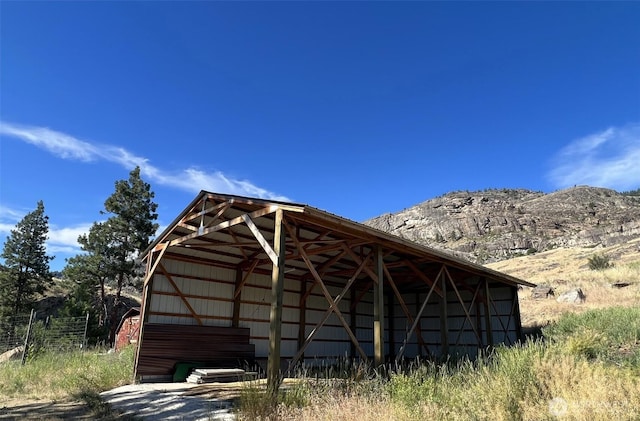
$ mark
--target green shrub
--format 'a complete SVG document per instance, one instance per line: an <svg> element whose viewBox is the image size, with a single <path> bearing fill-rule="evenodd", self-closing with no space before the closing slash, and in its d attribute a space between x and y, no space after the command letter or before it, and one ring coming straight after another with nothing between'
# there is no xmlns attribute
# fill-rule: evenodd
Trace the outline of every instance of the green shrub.
<svg viewBox="0 0 640 421"><path fill-rule="evenodd" d="M606 354L607 348L607 337L601 333L590 329L583 328L579 331L574 333L567 339L566 348L569 353L576 356L583 356L589 359L593 359Z"/></svg>
<svg viewBox="0 0 640 421"><path fill-rule="evenodd" d="M588 258L588 265L591 270L602 270L610 268L614 266L610 261L609 257L603 255L595 254Z"/></svg>
<svg viewBox="0 0 640 421"><path fill-rule="evenodd" d="M543 329L543 336L551 342L563 346L572 355L597 358L610 363L640 368L640 308L612 307L604 309L594 309L581 314L566 314L555 323Z"/></svg>

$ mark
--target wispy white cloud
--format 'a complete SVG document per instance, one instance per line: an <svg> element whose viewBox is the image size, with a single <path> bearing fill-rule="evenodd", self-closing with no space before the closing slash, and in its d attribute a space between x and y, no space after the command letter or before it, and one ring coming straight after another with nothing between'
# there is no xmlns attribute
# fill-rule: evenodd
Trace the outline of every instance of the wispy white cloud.
<svg viewBox="0 0 640 421"><path fill-rule="evenodd" d="M46 246L47 254L54 254L65 253L71 255L77 254L81 252L80 246L77 241L80 235L88 233L91 223L82 223L66 227L60 227L50 224ZM26 210L22 210L14 209L0 204L0 239L3 243L5 239L10 235L11 230L15 229L17 223L28 213L34 209Z"/></svg>
<svg viewBox="0 0 640 421"><path fill-rule="evenodd" d="M640 187L640 123L634 123L620 127L611 127L604 130L573 141L560 150L552 161L553 169L547 174L550 180L557 188L564 188L578 184L605 187L620 190L634 189Z"/></svg>
<svg viewBox="0 0 640 421"><path fill-rule="evenodd" d="M71 253L80 253L80 248L77 240L80 235L87 234L92 224L88 223L83 223L77 225L59 228L56 226L50 226L49 233L48 250L55 251L55 250L68 252Z"/></svg>
<svg viewBox="0 0 640 421"><path fill-rule="evenodd" d="M192 167L176 171L170 171L164 170L150 164L147 158L139 156L119 146L91 143L57 131L42 127L21 125L5 122L0 122L0 135L8 136L29 143L46 150L60 158L87 162L102 160L118 164L129 170L139 165L143 177L153 182L191 192L206 190L223 193L257 197L276 200L289 201L287 197L275 193L260 187L247 180L238 180L230 177L219 171L208 172L196 167Z"/></svg>

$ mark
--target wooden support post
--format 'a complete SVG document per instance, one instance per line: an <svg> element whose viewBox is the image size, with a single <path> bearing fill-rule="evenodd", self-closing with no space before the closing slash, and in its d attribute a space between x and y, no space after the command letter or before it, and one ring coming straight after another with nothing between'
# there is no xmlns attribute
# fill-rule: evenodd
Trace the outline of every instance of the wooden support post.
<svg viewBox="0 0 640 421"><path fill-rule="evenodd" d="M375 252L375 267L377 278L377 283L374 282L374 333L373 337L374 349L374 363L376 367L384 364L384 311L384 290L383 286L384 282L384 268L382 248L377 245Z"/></svg>
<svg viewBox="0 0 640 421"><path fill-rule="evenodd" d="M350 327L352 331L357 337L357 291L355 286L351 289L350 302ZM356 349L355 345L352 341L350 344L350 356L353 360L356 356Z"/></svg>
<svg viewBox="0 0 640 421"><path fill-rule="evenodd" d="M403 355L409 340L414 331L417 327L424 312L427 306L430 297L434 289L437 284L437 280L440 275L436 276L436 282L434 282L429 290L425 299L420 309L417 314L412 326L407 333L404 340L402 345L400 348L395 360L397 363ZM440 272L443 273L442 269ZM418 299L419 302L419 296Z"/></svg>
<svg viewBox="0 0 640 421"><path fill-rule="evenodd" d="M448 326L447 297L447 280L444 272L442 270L440 280L441 284L442 296L440 299L440 318L441 340L441 347L442 351L441 353L443 356L448 354L449 352L448 335L449 337Z"/></svg>
<svg viewBox="0 0 640 421"><path fill-rule="evenodd" d="M283 213L282 209L278 209L275 213L274 240L274 245L273 249L277 257L276 261L272 266L272 288L270 317L269 348L267 374L267 387L270 394L276 396L281 381L280 370L280 355L282 316L283 289L284 283L285 249L285 240L286 236L283 228Z"/></svg>
<svg viewBox="0 0 640 421"><path fill-rule="evenodd" d="M298 339L298 349L301 349L305 340L306 334L306 297L307 283L306 279L301 280L300 291L299 314ZM304 363L304 351L301 356Z"/></svg>
<svg viewBox="0 0 640 421"><path fill-rule="evenodd" d="M235 286L234 291L239 292L234 294L233 308L232 321L232 327L236 328L239 327L239 321L241 301L241 289L240 289L243 278L242 273L242 269L239 267L237 267L235 277Z"/></svg>
<svg viewBox="0 0 640 421"><path fill-rule="evenodd" d="M514 316L516 324L516 329L518 341L524 341L524 336L522 330L521 317L519 307L518 291L518 287L514 285L513 290L514 310Z"/></svg>
<svg viewBox="0 0 640 421"><path fill-rule="evenodd" d="M156 249L160 251L152 263L154 252L149 253L147 269L143 283L143 291L139 330L134 361L134 369L133 380L135 381L138 375L138 364L144 339L144 333L145 327L149 319L150 308L154 282L154 275L157 268L169 247L168 241L157 246Z"/></svg>
<svg viewBox="0 0 640 421"><path fill-rule="evenodd" d="M494 345L492 328L491 311L489 303L490 301L490 295L489 280L484 277L484 288L485 286L484 295L484 306L485 326L487 341L487 347L491 347Z"/></svg>
<svg viewBox="0 0 640 421"><path fill-rule="evenodd" d="M300 243L299 239L295 237L295 234L284 220L283 224L290 233L299 253L316 282L320 287L324 296L330 305L330 311L333 311L345 329L351 340L355 344L356 348L364 360L367 360L367 355L359 344L357 338L353 333L340 310L337 306L334 300L321 277L318 273L313 263ZM367 269L363 262L360 267L365 270Z"/></svg>
<svg viewBox="0 0 640 421"><path fill-rule="evenodd" d="M476 329L480 337L478 340L478 349L480 350L486 348L487 344L486 343L486 336L484 339L483 336L482 318L481 313L481 303L479 299L475 304L475 315Z"/></svg>
<svg viewBox="0 0 640 421"><path fill-rule="evenodd" d="M420 298L420 294L418 291L415 295L416 305L416 314L418 314L420 310L421 306ZM421 324L419 321L416 325L415 331L416 331L417 338L420 338L422 334L421 329ZM422 348L419 344L417 347L418 350L417 355L420 357L424 356L423 355L422 350L423 352L423 346Z"/></svg>
<svg viewBox="0 0 640 421"><path fill-rule="evenodd" d="M413 318L410 313L408 308L405 303L403 298L395 283L392 276L385 264L383 268L386 276L386 280L388 284L392 289L395 294L395 296L403 311L407 319L407 323L413 323ZM418 325L416 331L418 341L421 348L423 348L429 355L429 351L425 343ZM389 293L388 306L390 312L392 308L391 299L393 299L393 295ZM422 349L419 350L419 355L422 356Z"/></svg>
<svg viewBox="0 0 640 421"><path fill-rule="evenodd" d="M389 360L395 360L395 320L394 297L394 293L387 293L387 304L388 312L387 316L388 324L388 338Z"/></svg>
<svg viewBox="0 0 640 421"><path fill-rule="evenodd" d="M467 321L469 322L471 328L476 336L476 340L480 341L480 335L474 326L473 321L469 312L471 310L477 296L479 290L479 286L477 287L472 299L471 303L468 309L465 304L456 285L454 280L447 269L445 267L445 274L449 280L452 288L458 300L465 315L466 319L464 320L458 335L455 342L454 346L458 346L460 335L462 332Z"/></svg>

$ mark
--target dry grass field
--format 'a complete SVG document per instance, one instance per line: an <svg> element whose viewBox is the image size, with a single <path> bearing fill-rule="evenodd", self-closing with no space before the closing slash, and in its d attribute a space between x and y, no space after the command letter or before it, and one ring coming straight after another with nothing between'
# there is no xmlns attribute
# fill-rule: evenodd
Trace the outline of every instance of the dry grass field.
<svg viewBox="0 0 640 421"><path fill-rule="evenodd" d="M558 303L553 297L544 300L535 300L531 298L531 289L525 288L520 291L520 305L523 326L528 327L544 325L556 320L564 313L579 313L589 309L604 308L614 306L636 306L640 304L640 238L624 244L607 247L557 249L489 264L489 268L503 272L539 285L547 285L553 288L556 296L574 288L581 288L587 299L583 304ZM595 254L606 256L614 266L603 270L591 270L587 260ZM616 283L630 284L621 288L612 287Z"/></svg>

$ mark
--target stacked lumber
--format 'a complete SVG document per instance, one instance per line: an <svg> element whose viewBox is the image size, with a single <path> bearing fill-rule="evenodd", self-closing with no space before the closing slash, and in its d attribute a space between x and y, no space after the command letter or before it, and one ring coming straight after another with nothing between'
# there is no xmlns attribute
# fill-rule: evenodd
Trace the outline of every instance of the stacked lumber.
<svg viewBox="0 0 640 421"><path fill-rule="evenodd" d="M219 382L233 382L243 380L245 375L245 370L235 368L227 369L216 369L198 368L193 370L191 374L186 379L187 382L197 384Z"/></svg>
<svg viewBox="0 0 640 421"><path fill-rule="evenodd" d="M233 366L245 361L252 361L255 357L255 346L250 343L250 332L248 328L239 328L208 326L194 326L159 324L148 324L143 327L141 340L139 344L137 375L170 375L178 362L198 362L200 366L218 367Z"/></svg>

